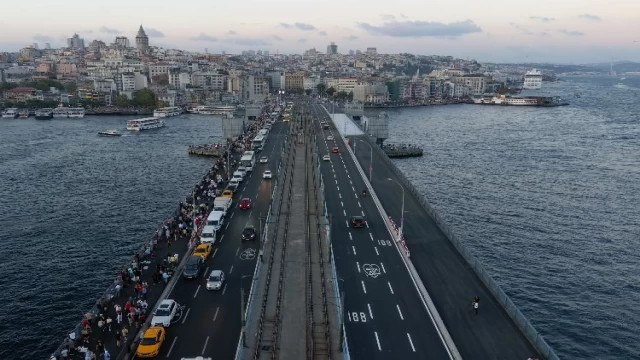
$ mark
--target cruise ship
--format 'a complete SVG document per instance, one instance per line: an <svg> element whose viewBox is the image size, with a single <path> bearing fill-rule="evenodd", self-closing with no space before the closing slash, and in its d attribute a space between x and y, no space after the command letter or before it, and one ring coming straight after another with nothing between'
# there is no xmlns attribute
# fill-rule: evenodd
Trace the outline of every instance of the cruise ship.
<svg viewBox="0 0 640 360"><path fill-rule="evenodd" d="M14 118L14 119L18 117L18 109L16 108L8 108L2 112L1 117L4 118Z"/></svg>
<svg viewBox="0 0 640 360"><path fill-rule="evenodd" d="M164 108L160 108L155 110L153 114L154 117L169 117L176 116L182 114L182 109L178 107L166 107Z"/></svg>
<svg viewBox="0 0 640 360"><path fill-rule="evenodd" d="M53 110L53 118L67 118L68 116L68 108L64 107L58 107Z"/></svg>
<svg viewBox="0 0 640 360"><path fill-rule="evenodd" d="M69 108L68 111L68 117L71 118L84 118L85 114L85 109L80 107L81 108Z"/></svg>
<svg viewBox="0 0 640 360"><path fill-rule="evenodd" d="M35 118L38 120L48 120L53 118L53 109L49 108L43 108L35 111Z"/></svg>
<svg viewBox="0 0 640 360"><path fill-rule="evenodd" d="M151 117L139 119L129 120L127 124L127 130L134 131L138 131L154 129L160 128L165 126L164 121L163 121L157 117Z"/></svg>
<svg viewBox="0 0 640 360"><path fill-rule="evenodd" d="M542 86L542 73L536 69L533 69L525 74L524 81L523 89L540 89Z"/></svg>

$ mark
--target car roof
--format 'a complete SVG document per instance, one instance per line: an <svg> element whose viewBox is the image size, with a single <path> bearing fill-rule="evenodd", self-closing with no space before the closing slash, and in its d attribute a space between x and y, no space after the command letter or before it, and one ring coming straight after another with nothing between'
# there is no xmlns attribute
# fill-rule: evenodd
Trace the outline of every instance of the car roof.
<svg viewBox="0 0 640 360"><path fill-rule="evenodd" d="M357 220L363 220L363 217L361 216L353 216L352 219Z"/></svg>
<svg viewBox="0 0 640 360"><path fill-rule="evenodd" d="M255 230L255 227L252 225L246 225L244 229L245 230L249 229L254 230Z"/></svg>
<svg viewBox="0 0 640 360"><path fill-rule="evenodd" d="M211 277L212 276L218 276L222 275L222 271L220 270L215 270L211 271L211 272L209 276Z"/></svg>
<svg viewBox="0 0 640 360"><path fill-rule="evenodd" d="M212 246L209 244L201 244L197 246L196 249L196 250L201 249L202 249Z"/></svg>
<svg viewBox="0 0 640 360"><path fill-rule="evenodd" d="M161 326L152 326L145 331L144 336L145 337L149 338L151 337L155 338L159 332L163 330L164 328Z"/></svg>
<svg viewBox="0 0 640 360"><path fill-rule="evenodd" d="M244 202L245 201L250 201L250 198L243 198L240 200Z"/></svg>
<svg viewBox="0 0 640 360"><path fill-rule="evenodd" d="M198 262L202 260L202 257L196 255L192 255L192 257L191 255L188 261L189 263Z"/></svg>
<svg viewBox="0 0 640 360"><path fill-rule="evenodd" d="M175 302L174 300L170 299L165 299L160 303L159 308L168 307Z"/></svg>

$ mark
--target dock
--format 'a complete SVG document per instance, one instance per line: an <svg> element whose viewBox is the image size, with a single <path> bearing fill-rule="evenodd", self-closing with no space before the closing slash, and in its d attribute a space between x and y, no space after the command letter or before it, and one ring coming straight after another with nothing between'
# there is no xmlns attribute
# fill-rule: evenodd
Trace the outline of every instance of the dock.
<svg viewBox="0 0 640 360"><path fill-rule="evenodd" d="M223 145L205 144L207 145L189 146L188 151L190 155L202 156L213 157L220 157L224 154L225 148Z"/></svg>
<svg viewBox="0 0 640 360"><path fill-rule="evenodd" d="M386 155L390 158L400 158L415 157L419 157L423 156L423 149L414 145L405 144L399 145L401 144L385 144L382 149Z"/></svg>

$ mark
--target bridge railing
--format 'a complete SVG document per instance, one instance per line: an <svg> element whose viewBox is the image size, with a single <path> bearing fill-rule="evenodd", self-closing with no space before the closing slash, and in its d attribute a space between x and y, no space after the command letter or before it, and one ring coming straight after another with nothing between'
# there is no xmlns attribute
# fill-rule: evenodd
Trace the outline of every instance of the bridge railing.
<svg viewBox="0 0 640 360"><path fill-rule="evenodd" d="M422 194L406 177L385 154L381 148L367 135L363 136L369 144L378 154L400 180L402 184L421 204L458 251L473 269L474 271L520 329L529 341L541 355L550 360L559 360L558 356L542 336L516 306L513 302L484 268L480 261L475 258L475 257L463 242L461 242L452 230L438 214L435 210L426 200Z"/></svg>

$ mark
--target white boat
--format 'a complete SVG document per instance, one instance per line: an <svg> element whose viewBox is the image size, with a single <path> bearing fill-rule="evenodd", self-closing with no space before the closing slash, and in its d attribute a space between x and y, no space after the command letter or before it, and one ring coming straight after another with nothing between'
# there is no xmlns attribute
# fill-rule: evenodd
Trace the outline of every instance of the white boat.
<svg viewBox="0 0 640 360"><path fill-rule="evenodd" d="M182 109L178 107L166 107L164 108L160 108L155 110L153 114L154 117L169 117L176 116L182 114Z"/></svg>
<svg viewBox="0 0 640 360"><path fill-rule="evenodd" d="M101 136L121 136L121 134L116 130L105 130L107 131L102 131L98 133Z"/></svg>
<svg viewBox="0 0 640 360"><path fill-rule="evenodd" d="M53 118L67 118L68 116L68 108L62 107L58 107L53 110Z"/></svg>
<svg viewBox="0 0 640 360"><path fill-rule="evenodd" d="M523 89L540 89L542 86L543 77L541 72L536 69L533 69L525 74L524 80Z"/></svg>
<svg viewBox="0 0 640 360"><path fill-rule="evenodd" d="M213 106L197 106L192 108L191 113L195 114L208 115L225 115L234 113L236 109L236 106L230 105L215 105Z"/></svg>
<svg viewBox="0 0 640 360"><path fill-rule="evenodd" d="M85 114L85 109L80 107L81 108L69 108L68 111L68 117L71 118L84 118Z"/></svg>
<svg viewBox="0 0 640 360"><path fill-rule="evenodd" d="M129 120L127 124L127 130L134 131L138 131L154 129L160 128L165 126L164 122L157 117L151 117L139 119Z"/></svg>
<svg viewBox="0 0 640 360"><path fill-rule="evenodd" d="M18 116L18 109L16 108L7 108L6 110L2 112L1 117L4 118L17 118Z"/></svg>

